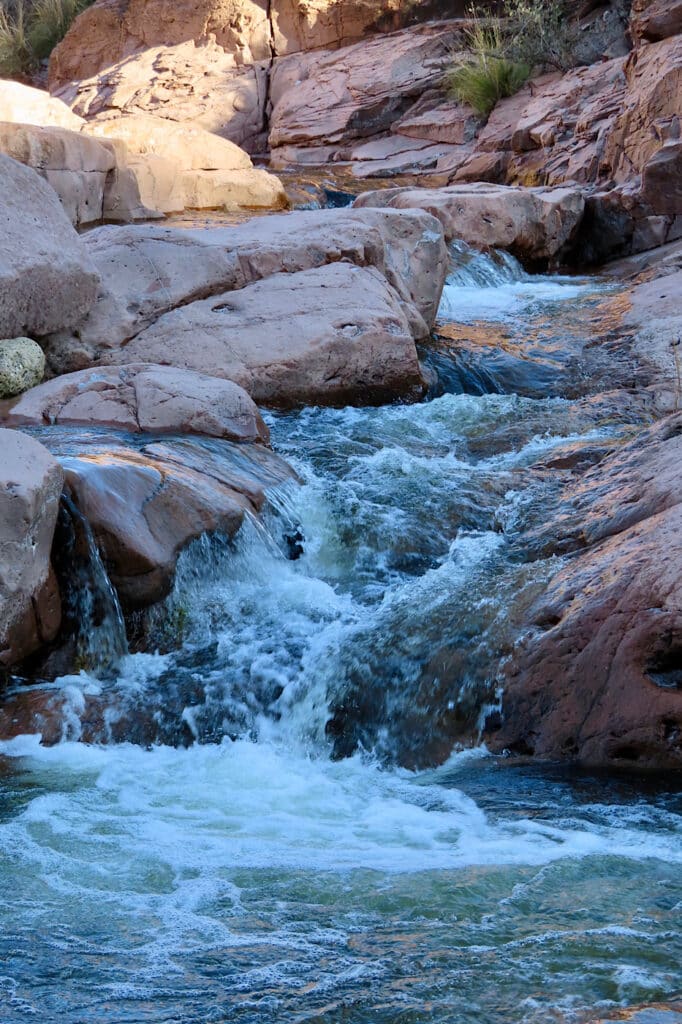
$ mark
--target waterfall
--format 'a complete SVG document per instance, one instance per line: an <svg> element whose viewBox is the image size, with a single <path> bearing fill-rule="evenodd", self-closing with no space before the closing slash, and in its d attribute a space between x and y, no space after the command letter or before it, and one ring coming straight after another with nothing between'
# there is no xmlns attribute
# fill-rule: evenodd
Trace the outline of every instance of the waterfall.
<svg viewBox="0 0 682 1024"><path fill-rule="evenodd" d="M124 619L118 597L105 568L90 525L67 492L62 495L55 549L55 559L62 584L65 623L76 639L76 666L98 677L112 674L128 649Z"/></svg>

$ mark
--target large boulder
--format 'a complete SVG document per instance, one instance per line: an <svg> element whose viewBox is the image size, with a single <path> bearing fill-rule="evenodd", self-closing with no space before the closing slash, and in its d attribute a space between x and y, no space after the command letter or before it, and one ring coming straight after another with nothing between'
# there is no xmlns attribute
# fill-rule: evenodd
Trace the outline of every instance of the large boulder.
<svg viewBox="0 0 682 1024"><path fill-rule="evenodd" d="M558 573L532 614L531 629L505 668L501 728L489 735L490 747L548 759L571 759L590 766L667 770L682 769L682 585L678 568L682 562L682 509L678 469L682 458L682 416L677 414L661 422L584 476L547 532L563 550L588 547Z"/></svg>
<svg viewBox="0 0 682 1024"><path fill-rule="evenodd" d="M438 189L395 188L364 193L355 200L354 207L361 209L370 207L406 209L421 209L434 215L442 224L446 239L459 238L474 246L503 248L530 263L551 261L560 255L570 242L582 219L585 204L582 192L578 188L530 189L500 186L478 183L469 185L456 185Z"/></svg>
<svg viewBox="0 0 682 1024"><path fill-rule="evenodd" d="M84 316L93 304L99 284L99 277L81 239L77 235L62 208L54 190L32 170L0 153L0 226L0 337L9 338L28 334L39 336L71 326Z"/></svg>
<svg viewBox="0 0 682 1024"><path fill-rule="evenodd" d="M368 210L305 211L256 219L240 226L194 231L156 227L98 229L87 234L85 241L104 282L93 310L72 330L53 335L45 347L53 372L61 373L112 360L130 340L175 308L190 308L195 301L223 294L276 274L291 274L345 261L360 267L374 267L382 274L397 299L416 339L427 337L436 313L449 261L439 221L422 211Z"/></svg>
<svg viewBox="0 0 682 1024"><path fill-rule="evenodd" d="M83 119L74 114L66 104L58 99L50 96L47 92L11 80L0 80L0 121L41 126L49 126L65 128L74 131L79 131L83 123Z"/></svg>
<svg viewBox="0 0 682 1024"><path fill-rule="evenodd" d="M87 124L87 133L106 139L118 139L125 143L128 155L127 163L136 175L142 201L148 206L168 213L186 209L282 208L287 206L286 194L280 180L266 171L254 168L250 157L236 144L193 125L177 124L160 117L139 115L104 117Z"/></svg>
<svg viewBox="0 0 682 1024"><path fill-rule="evenodd" d="M43 644L53 639L59 627L61 615L58 589L49 561L64 477L60 466L50 453L37 441L17 431L0 429L0 444L2 451L0 462L0 667L9 668L38 649Z"/></svg>
<svg viewBox="0 0 682 1024"><path fill-rule="evenodd" d="M108 362L146 361L173 365L232 380L243 386L257 402L283 407L299 403L336 403L378 401L401 395L414 397L422 392L424 382L415 345L415 338L397 296L377 269L337 263L291 274L278 274L240 289L172 310L129 341L124 348L107 354Z"/></svg>
<svg viewBox="0 0 682 1024"><path fill-rule="evenodd" d="M54 424L68 425L109 426L132 432L153 432L198 434L248 442L268 442L269 433L254 403L242 389L230 381L172 367L143 364L80 371L61 376L31 389L15 401L0 403L0 421L9 426Z"/></svg>
<svg viewBox="0 0 682 1024"><path fill-rule="evenodd" d="M631 12L630 25L631 33L635 42L648 41L658 41L665 38L682 33L682 0L633 0Z"/></svg>
<svg viewBox="0 0 682 1024"><path fill-rule="evenodd" d="M33 169L43 177L56 192L73 226L83 225L102 221L104 212L104 199L108 177L117 164L116 155L112 147L74 131L57 127L46 127L0 122L0 152Z"/></svg>

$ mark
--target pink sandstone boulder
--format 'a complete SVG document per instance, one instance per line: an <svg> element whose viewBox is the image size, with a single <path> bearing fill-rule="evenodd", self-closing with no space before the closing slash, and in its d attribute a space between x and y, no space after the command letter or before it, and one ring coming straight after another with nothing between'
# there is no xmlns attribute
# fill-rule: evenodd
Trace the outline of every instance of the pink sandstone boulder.
<svg viewBox="0 0 682 1024"><path fill-rule="evenodd" d="M496 751L505 749L546 759L570 759L582 764L668 771L682 769L682 586L678 570L682 556L682 507L678 483L682 443L682 416L676 414L658 424L581 478L567 498L565 511L549 528L559 540L587 549L565 564L534 609L529 630L505 669L501 728L490 735L488 743Z"/></svg>
<svg viewBox="0 0 682 1024"><path fill-rule="evenodd" d="M527 189L474 183L470 185L455 185L440 189L396 188L364 193L355 200L355 209L378 208L420 209L433 214L442 224L446 239L460 238L472 245L507 249L523 260L531 262L552 260L567 246L579 226L584 210L584 199L581 191L575 188Z"/></svg>
<svg viewBox="0 0 682 1024"><path fill-rule="evenodd" d="M241 385L257 402L279 407L300 403L336 403L378 401L395 395L414 396L420 393L424 384L412 331L395 293L376 269L336 263L291 274L278 274L248 286L167 312L121 348L107 354L107 362L120 363L143 361L168 364L232 380Z"/></svg>
<svg viewBox="0 0 682 1024"><path fill-rule="evenodd" d="M68 425L110 426L127 431L199 434L233 440L268 443L269 433L254 403L242 389L230 381L168 366L135 364L118 367L105 367L63 375L29 390L12 402L0 402L0 422L8 426L55 424Z"/></svg>
<svg viewBox="0 0 682 1024"><path fill-rule="evenodd" d="M255 219L241 226L192 231L155 227L96 229L84 239L104 282L95 306L74 330L54 334L44 346L53 372L61 373L105 362L131 362L125 354L129 342L176 308L191 312L195 302L245 288L250 283L280 275L293 275L328 265L376 269L384 281L391 306L397 302L413 339L427 338L436 313L449 261L439 221L422 211L370 210L300 211L296 213ZM304 293L292 290L285 307L294 315L305 315ZM339 309L344 297L327 288L325 295ZM370 303L378 287L374 279L367 298ZM325 309L307 311L319 319ZM254 307L254 330L261 321ZM371 316L371 304L364 313Z"/></svg>

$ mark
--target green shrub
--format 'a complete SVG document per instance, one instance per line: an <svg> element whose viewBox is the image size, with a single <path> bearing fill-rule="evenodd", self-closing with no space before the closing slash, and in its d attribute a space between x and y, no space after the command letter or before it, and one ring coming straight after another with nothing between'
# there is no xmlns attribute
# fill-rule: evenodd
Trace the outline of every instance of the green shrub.
<svg viewBox="0 0 682 1024"><path fill-rule="evenodd" d="M48 57L56 45L64 36L75 19L93 0L0 0L0 77L17 78L29 77L37 69L40 62Z"/></svg>
<svg viewBox="0 0 682 1024"><path fill-rule="evenodd" d="M63 39L74 20L88 5L91 0L34 0L27 34L29 43L34 56L39 60L48 58L55 46Z"/></svg>
<svg viewBox="0 0 682 1024"><path fill-rule="evenodd" d="M32 64L31 49L26 35L23 3L21 3L11 11L0 5L0 77L12 78L21 77L29 72Z"/></svg>
<svg viewBox="0 0 682 1024"><path fill-rule="evenodd" d="M451 69L446 76L446 84L449 94L461 102L469 105L480 115L487 116L500 99L513 95L526 83L531 71L531 66L525 62L509 59L504 52L504 42L501 25L498 20L483 21L476 17L466 34L466 44L469 55L465 61Z"/></svg>
<svg viewBox="0 0 682 1024"><path fill-rule="evenodd" d="M506 55L511 59L526 63L532 67L547 67L562 71L566 71L580 63L579 52L580 33L577 24L569 17L565 0L506 0L505 11L508 19L505 31L506 36L504 47Z"/></svg>

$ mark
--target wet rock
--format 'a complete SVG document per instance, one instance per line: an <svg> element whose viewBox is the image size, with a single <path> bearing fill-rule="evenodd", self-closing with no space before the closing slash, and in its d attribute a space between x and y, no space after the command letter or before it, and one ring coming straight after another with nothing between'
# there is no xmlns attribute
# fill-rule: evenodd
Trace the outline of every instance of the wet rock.
<svg viewBox="0 0 682 1024"><path fill-rule="evenodd" d="M50 554L64 476L61 468L52 455L37 441L17 431L0 429L2 456L0 463L0 667L9 668L53 638L59 626L60 618L59 595L50 563Z"/></svg>
<svg viewBox="0 0 682 1024"><path fill-rule="evenodd" d="M439 219L443 227L446 239L459 238L472 245L507 249L523 260L531 263L552 260L567 246L577 229L584 211L584 199L580 190L573 188L541 189L527 189L479 184L457 185L439 189L421 189L401 188L365 193L355 200L354 207L362 209L369 207L408 209L413 208L425 210Z"/></svg>
<svg viewBox="0 0 682 1024"><path fill-rule="evenodd" d="M121 349L108 355L109 362L147 361L170 364L229 379L243 386L257 402L280 406L302 403L335 403L377 401L398 395L420 395L423 381L412 331L395 293L377 270L340 263L291 274L277 274L263 281L168 312Z"/></svg>
<svg viewBox="0 0 682 1024"><path fill-rule="evenodd" d="M85 241L102 276L103 286L94 308L75 330L52 336L46 348L51 367L56 373L78 369L104 361L131 362L125 351L125 343L178 306L188 312L195 301L244 288L248 283L279 274L289 274L346 261L360 267L373 267L381 273L401 307L415 338L427 337L438 306L449 259L439 223L426 213L385 210L324 210L260 218L236 228L184 231L155 227L105 229L89 232ZM296 291L291 292L288 303L296 302Z"/></svg>
<svg viewBox="0 0 682 1024"><path fill-rule="evenodd" d="M146 607L163 599L172 587L178 554L190 541L208 531L218 531L230 537L237 532L246 513L255 514L265 502L265 489L294 479L294 473L283 459L259 445L235 444L224 441L183 442L175 440L172 444L153 442L135 449L114 443L62 459L67 483L78 507L89 522L113 584L125 611Z"/></svg>
<svg viewBox="0 0 682 1024"><path fill-rule="evenodd" d="M647 394L653 410L659 415L678 410L682 400L682 271L677 270L673 252L670 263L659 264L653 272L649 271L629 291L630 308L624 313L623 328L633 334L632 347L639 365L648 369L651 379L648 383Z"/></svg>
<svg viewBox="0 0 682 1024"><path fill-rule="evenodd" d="M73 325L91 308L97 292L99 278L83 243L72 227L53 189L32 170L0 153L0 175L3 185L0 195L0 220L4 228L0 239L0 337L10 338L28 334L40 336Z"/></svg>
<svg viewBox="0 0 682 1024"><path fill-rule="evenodd" d="M30 338L16 338L0 341L0 398L6 398L18 395L28 390L41 382L45 371L45 357L43 351L39 345Z"/></svg>
<svg viewBox="0 0 682 1024"><path fill-rule="evenodd" d="M548 527L559 550L587 546L587 550L570 560L554 579L532 613L529 631L505 668L501 728L489 736L490 747L550 759L567 759L592 766L664 771L682 769L682 587L678 573L682 558L682 505L678 482L682 443L682 415L667 419L586 474L567 498L565 509Z"/></svg>
<svg viewBox="0 0 682 1024"><path fill-rule="evenodd" d="M109 426L131 431L199 434L239 441L268 442L269 433L254 403L242 389L230 381L172 367L138 364L81 371L61 376L31 389L17 401L0 404L0 421L10 426L54 424L71 425ZM0 387L2 380L2 343L0 343Z"/></svg>

